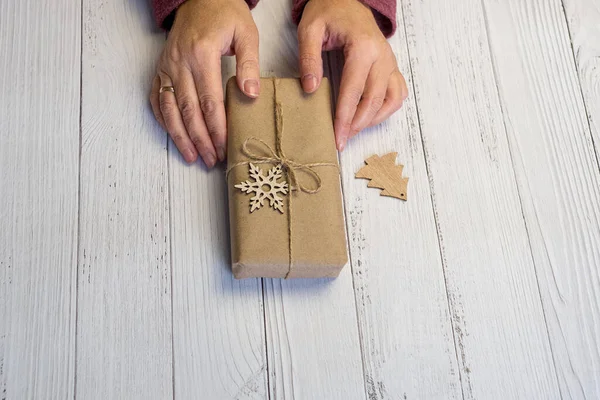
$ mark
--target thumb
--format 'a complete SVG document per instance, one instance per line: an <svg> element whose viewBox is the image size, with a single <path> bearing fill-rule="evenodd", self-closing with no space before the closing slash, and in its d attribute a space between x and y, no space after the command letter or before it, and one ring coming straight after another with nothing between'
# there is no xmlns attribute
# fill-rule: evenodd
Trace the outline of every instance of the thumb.
<svg viewBox="0 0 600 400"><path fill-rule="evenodd" d="M323 76L323 63L321 55L325 26L312 24L307 26L300 26L298 30L299 52L299 65L301 76L302 85L305 92L310 93L316 91L320 84Z"/></svg>
<svg viewBox="0 0 600 400"><path fill-rule="evenodd" d="M250 97L254 98L258 97L260 90L260 81L258 43L258 32L255 26L247 29L235 34L233 46L236 57L236 77L238 86L243 93Z"/></svg>

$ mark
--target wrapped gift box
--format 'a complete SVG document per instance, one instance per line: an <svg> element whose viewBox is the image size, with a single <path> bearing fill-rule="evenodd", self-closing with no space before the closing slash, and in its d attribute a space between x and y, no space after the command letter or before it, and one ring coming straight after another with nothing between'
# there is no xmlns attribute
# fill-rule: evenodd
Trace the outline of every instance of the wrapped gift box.
<svg viewBox="0 0 600 400"><path fill-rule="evenodd" d="M338 162L333 127L330 85L325 78L316 93L304 94L299 79L261 79L261 95L255 99L248 98L238 88L234 77L229 80L226 90L226 101L228 132L228 163L227 180L229 200L232 270L236 278L260 277L301 278L336 277L347 262L347 247Z"/></svg>

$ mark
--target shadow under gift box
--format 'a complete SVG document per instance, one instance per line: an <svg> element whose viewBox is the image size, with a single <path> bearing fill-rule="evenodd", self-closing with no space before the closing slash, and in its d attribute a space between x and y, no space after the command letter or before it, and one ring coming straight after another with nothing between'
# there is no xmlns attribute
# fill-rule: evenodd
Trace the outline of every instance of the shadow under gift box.
<svg viewBox="0 0 600 400"><path fill-rule="evenodd" d="M281 137L281 147L287 158L301 164L324 163L335 164L312 167L323 182L320 191L312 194L294 190L287 195L280 195L284 200L283 213L271 208L267 199L262 207L250 213L250 200L254 193L244 193L233 186L250 178L248 165L237 165L230 170L227 180L229 203L232 267L234 276L239 279L252 277L289 278L308 278L337 277L347 261L347 247L337 155L333 128L330 85L325 77L316 93L304 94L299 79L280 79L262 78L260 84L260 96L255 99L248 98L238 88L235 77L231 77L226 86L226 106L228 130L228 168L245 161L253 161L242 152L243 143L250 137L259 138L274 150L276 149L275 84L277 102L281 103L283 126ZM317 182L310 174L296 169L297 181L311 190L317 188ZM252 152L264 156L270 156L268 149L253 139L248 145ZM266 175L278 162L256 164ZM290 184L289 176L284 172L283 178ZM290 264L290 243L291 247L291 269Z"/></svg>

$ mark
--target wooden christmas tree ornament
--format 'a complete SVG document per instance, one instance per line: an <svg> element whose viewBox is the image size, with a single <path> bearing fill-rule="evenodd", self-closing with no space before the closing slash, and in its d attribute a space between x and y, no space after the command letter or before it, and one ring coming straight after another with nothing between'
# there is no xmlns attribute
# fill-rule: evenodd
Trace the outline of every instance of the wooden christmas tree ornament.
<svg viewBox="0 0 600 400"><path fill-rule="evenodd" d="M403 165L395 165L397 152L392 152L382 156L374 155L365 160L366 165L356 173L355 177L369 179L368 187L372 187L382 189L380 195L394 197L403 200L407 200L407 188L408 178L402 178Z"/></svg>

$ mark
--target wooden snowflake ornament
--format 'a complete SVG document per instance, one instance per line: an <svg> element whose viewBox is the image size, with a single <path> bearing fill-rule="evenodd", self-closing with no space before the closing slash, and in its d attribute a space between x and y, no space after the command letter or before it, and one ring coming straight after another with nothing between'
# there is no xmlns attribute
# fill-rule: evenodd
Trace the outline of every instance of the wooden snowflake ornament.
<svg viewBox="0 0 600 400"><path fill-rule="evenodd" d="M397 155L396 151L382 156L374 155L365 160L366 166L362 167L355 175L356 178L362 178L371 179L367 186L382 189L380 195L393 197L404 200L407 200L407 188L408 178L402 178L403 165L396 165L395 162Z"/></svg>
<svg viewBox="0 0 600 400"><path fill-rule="evenodd" d="M249 173L250 177L254 182L247 180L236 185L234 187L239 189L245 193L256 193L250 200L250 213L262 207L265 199L269 200L270 206L281 213L283 213L283 199L278 196L279 192L284 195L288 193L288 185L286 181L277 182L282 176L282 168L280 164L268 170L267 176L264 176L262 170L253 164L249 162Z"/></svg>

